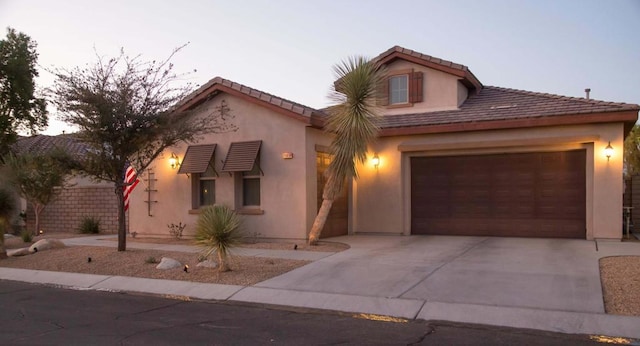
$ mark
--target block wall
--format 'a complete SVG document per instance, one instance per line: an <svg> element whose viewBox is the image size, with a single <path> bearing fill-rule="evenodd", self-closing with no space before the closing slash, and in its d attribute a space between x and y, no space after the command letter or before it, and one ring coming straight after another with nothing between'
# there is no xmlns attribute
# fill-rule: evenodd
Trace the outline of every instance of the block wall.
<svg viewBox="0 0 640 346"><path fill-rule="evenodd" d="M101 233L117 233L117 199L112 186L101 186L99 187L76 187L63 190L56 198L55 200L45 207L40 216L40 228L46 232L76 232L81 222L84 217L92 217L100 219L100 225ZM35 212L29 203L27 210L27 229L31 231L35 229Z"/></svg>

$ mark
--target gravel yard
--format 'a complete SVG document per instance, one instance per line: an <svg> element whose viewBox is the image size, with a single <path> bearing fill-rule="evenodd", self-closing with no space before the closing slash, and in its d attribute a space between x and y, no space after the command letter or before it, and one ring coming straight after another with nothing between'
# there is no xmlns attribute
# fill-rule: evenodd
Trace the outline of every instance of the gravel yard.
<svg viewBox="0 0 640 346"><path fill-rule="evenodd" d="M615 257L608 257L600 259L600 267L601 277L605 307L606 313L621 315L640 316L640 256L619 256Z"/></svg>

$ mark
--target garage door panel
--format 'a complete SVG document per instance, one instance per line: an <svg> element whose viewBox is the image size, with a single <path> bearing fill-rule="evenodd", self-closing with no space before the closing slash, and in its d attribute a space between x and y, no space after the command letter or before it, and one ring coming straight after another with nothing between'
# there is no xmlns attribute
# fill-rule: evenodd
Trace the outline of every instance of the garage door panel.
<svg viewBox="0 0 640 346"><path fill-rule="evenodd" d="M507 154L445 157L420 157L411 159L411 192L412 234L482 235L536 237L586 238L586 150L575 151Z"/></svg>

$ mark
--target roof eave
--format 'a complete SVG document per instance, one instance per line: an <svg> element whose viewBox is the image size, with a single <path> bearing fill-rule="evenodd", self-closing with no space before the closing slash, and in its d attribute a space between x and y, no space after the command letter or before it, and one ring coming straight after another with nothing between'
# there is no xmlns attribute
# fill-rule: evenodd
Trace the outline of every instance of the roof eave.
<svg viewBox="0 0 640 346"><path fill-rule="evenodd" d="M620 122L624 123L625 136L638 119L638 110L625 110L623 111L592 113L555 116L550 116L505 120L457 123L419 126L388 128L381 129L379 137L441 133L447 133L506 129L510 129L553 126Z"/></svg>
<svg viewBox="0 0 640 346"><path fill-rule="evenodd" d="M399 59L407 61L429 68L450 74L458 77L462 79L462 83L469 88L477 92L482 89L482 84L468 68L457 68L445 65L430 61L398 51L391 51L388 55L380 56L377 61L380 65L385 65L389 64L395 60Z"/></svg>
<svg viewBox="0 0 640 346"><path fill-rule="evenodd" d="M278 105L260 98L249 95L241 91L220 83L212 83L212 84L194 96L187 100L174 111L181 112L192 110L201 104L207 101L212 97L222 92L232 95L248 102L261 106L283 115L287 116L307 124L312 124L312 116L306 116L284 108Z"/></svg>

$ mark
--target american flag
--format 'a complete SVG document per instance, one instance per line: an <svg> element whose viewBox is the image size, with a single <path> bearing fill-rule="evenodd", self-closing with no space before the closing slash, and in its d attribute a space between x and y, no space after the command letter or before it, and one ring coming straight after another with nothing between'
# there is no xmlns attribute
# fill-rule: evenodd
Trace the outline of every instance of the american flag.
<svg viewBox="0 0 640 346"><path fill-rule="evenodd" d="M129 198L131 193L136 186L139 182L135 169L127 162L125 171L124 182L124 211L127 211L129 206Z"/></svg>

